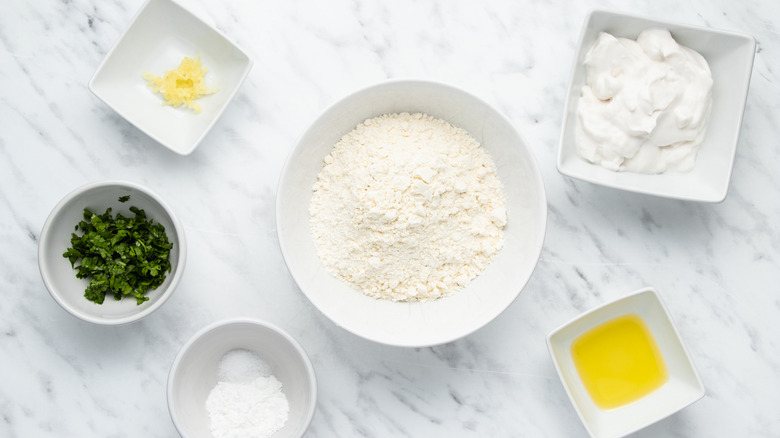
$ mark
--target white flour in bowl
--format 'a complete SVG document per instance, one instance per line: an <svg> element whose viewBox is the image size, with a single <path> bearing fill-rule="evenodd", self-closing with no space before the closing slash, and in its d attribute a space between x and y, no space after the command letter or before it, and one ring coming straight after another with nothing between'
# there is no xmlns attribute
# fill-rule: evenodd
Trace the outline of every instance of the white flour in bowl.
<svg viewBox="0 0 780 438"><path fill-rule="evenodd" d="M318 254L328 271L369 296L396 301L428 300L450 295L470 282L484 269L503 245L503 232L507 219L502 186L497 176L494 162L475 139L464 130L424 114L401 113L380 116L363 122L339 141L327 157L315 183L309 210L312 233Z"/></svg>

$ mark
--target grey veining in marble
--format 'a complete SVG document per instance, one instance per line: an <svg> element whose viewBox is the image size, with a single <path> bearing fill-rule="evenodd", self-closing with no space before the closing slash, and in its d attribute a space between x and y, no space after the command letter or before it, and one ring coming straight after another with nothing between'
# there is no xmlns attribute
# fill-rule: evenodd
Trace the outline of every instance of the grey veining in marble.
<svg viewBox="0 0 780 438"><path fill-rule="evenodd" d="M165 388L169 367L179 348L196 330L215 320L236 316L259 317L281 326L298 339L311 356L319 379L319 405L307 437L587 437L557 377L545 345L545 335L579 313L645 286L655 286L669 309L707 387L706 397L675 415L635 434L639 437L780 436L780 146L780 4L775 1L521 1L288 1L187 0L189 5L250 54L255 67L228 109L193 155L177 156L140 132L88 92L88 81L143 1L40 0L31 2L6 0L0 4L0 280L0 437L176 437L167 409ZM538 269L517 301L495 321L464 339L433 348L405 349L373 344L336 327L308 302L287 272L276 240L274 202L278 174L297 137L326 106L355 89L398 76L444 81L480 96L504 112L532 146L543 172L549 203L548 233ZM757 53L729 195L721 204L694 204L626 193L562 177L554 168L564 97L581 23L593 7L752 34L757 40ZM178 290L162 309L135 325L102 328L76 319L57 306L46 291L37 269L37 243L45 217L62 196L84 183L105 178L128 179L149 186L167 199L185 225L189 246L188 267Z"/></svg>

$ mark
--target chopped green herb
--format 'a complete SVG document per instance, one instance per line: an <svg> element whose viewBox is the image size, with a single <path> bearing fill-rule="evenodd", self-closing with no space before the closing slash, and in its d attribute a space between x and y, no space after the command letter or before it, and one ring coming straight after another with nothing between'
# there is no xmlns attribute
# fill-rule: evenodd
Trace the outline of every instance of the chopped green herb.
<svg viewBox="0 0 780 438"><path fill-rule="evenodd" d="M131 295L136 298L138 306L149 299L145 294L151 289L155 289L165 281L166 273L171 271L170 252L173 244L169 242L164 226L146 217L145 211L131 205L130 210L135 217L126 217L121 214L112 216L110 207L101 216L85 208L83 218L75 228L84 232L80 237L72 232L71 245L63 255L76 271L76 278L88 278L90 282L85 291L85 298L101 305L107 293L113 294L115 300L119 300L126 295Z"/></svg>
<svg viewBox="0 0 780 438"><path fill-rule="evenodd" d="M123 195L125 196L120 196L118 199L119 202L123 203L127 202L130 198L130 195Z"/></svg>

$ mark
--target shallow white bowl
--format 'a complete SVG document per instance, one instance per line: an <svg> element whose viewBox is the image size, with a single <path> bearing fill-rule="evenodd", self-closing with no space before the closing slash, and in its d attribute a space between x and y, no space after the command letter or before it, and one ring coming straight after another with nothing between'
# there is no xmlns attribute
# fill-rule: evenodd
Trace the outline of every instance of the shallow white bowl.
<svg viewBox="0 0 780 438"><path fill-rule="evenodd" d="M253 63L246 53L232 43L222 34L173 0L148 0L135 16L117 43L110 51L89 82L89 89L112 109L149 136L178 154L187 155L193 151L212 127L234 96L248 74ZM199 54L206 72L206 84L211 88L219 88L219 92L197 99L202 108L200 115L184 107L175 108L162 105L164 99L147 86L142 74L146 70L158 76L177 68L184 56L193 57Z"/></svg>
<svg viewBox="0 0 780 438"><path fill-rule="evenodd" d="M686 349L665 307L654 289L645 288L620 299L591 310L577 317L547 335L547 345L558 374L575 409L590 435L595 438L610 438L621 437L638 430L673 414L703 397L705 389ZM668 379L660 388L637 400L617 408L605 410L597 406L590 397L578 374L571 353L571 346L574 340L587 331L605 322L626 314L636 314L644 321L657 343L668 370Z"/></svg>
<svg viewBox="0 0 780 438"><path fill-rule="evenodd" d="M584 24L572 69L569 91L566 97L557 166L561 174L593 183L624 190L669 198L705 202L719 202L725 199L731 177L751 75L756 45L755 40L747 35L701 27L690 26L599 10L590 12ZM699 152L694 168L689 173L669 173L650 175L628 172L615 172L589 162L578 155L575 145L578 102L585 79L584 58L601 31L620 37L635 39L641 31L653 27L667 28L678 43L697 51L707 60L713 76L713 105L705 138Z"/></svg>
<svg viewBox="0 0 780 438"><path fill-rule="evenodd" d="M317 385L313 367L303 348L289 335L274 325L257 320L240 318L216 322L200 330L185 343L174 360L168 377L167 392L169 411L175 426L184 438L212 438L206 404L209 394L217 383L217 373L220 361L225 353L235 349L243 349L256 353L269 367L271 372L280 382L290 408L286 425L274 434L274 438L291 438L303 436L308 427L315 412L317 396Z"/></svg>
<svg viewBox="0 0 780 438"><path fill-rule="evenodd" d="M110 180L90 183L78 188L67 195L53 208L42 229L39 245L38 259L40 272L46 288L57 303L72 315L89 322L105 325L121 325L141 319L161 307L173 293L183 274L186 262L186 243L183 227L170 208L159 195L147 188L132 182ZM133 205L145 211L147 217L164 226L169 239L173 246L170 253L171 271L167 273L165 281L157 288L148 292L149 300L138 306L135 298L126 297L117 302L112 295L107 295L103 304L97 304L84 298L84 291L89 283L88 279L78 279L68 259L61 256L70 246L71 236L76 226L83 218L83 208L90 208L94 213L103 214L109 206L114 214L121 213L126 216L133 216L129 209ZM117 198L130 194L130 200L122 204Z"/></svg>
<svg viewBox="0 0 780 438"><path fill-rule="evenodd" d="M483 101L461 90L439 83L410 80L393 80L357 91L327 109L305 132L288 158L280 178L277 196L277 230L283 256L295 281L313 305L336 324L355 334L374 341L397 346L425 346L445 343L469 334L493 320L515 300L531 276L541 252L546 226L547 203L542 178L535 159L527 144L504 116ZM396 112L422 112L467 130L485 149L495 161L499 178L503 184L508 216L504 247L486 269L466 287L447 297L427 302L400 303L371 298L329 274L319 259L311 234L308 209L314 184L323 162L340 138L368 118Z"/></svg>

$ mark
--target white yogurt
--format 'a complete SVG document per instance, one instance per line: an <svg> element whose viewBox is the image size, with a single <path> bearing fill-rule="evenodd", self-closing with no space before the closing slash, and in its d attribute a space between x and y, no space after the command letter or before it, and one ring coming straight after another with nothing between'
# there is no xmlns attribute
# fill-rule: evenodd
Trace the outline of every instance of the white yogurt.
<svg viewBox="0 0 780 438"><path fill-rule="evenodd" d="M667 29L648 29L641 33L635 41L602 33L585 57L586 84L583 88L577 112L576 146L580 155L591 162L611 170L655 174L668 171L688 172L693 166L703 138L711 106L712 76L706 60L698 53L675 42Z"/></svg>

